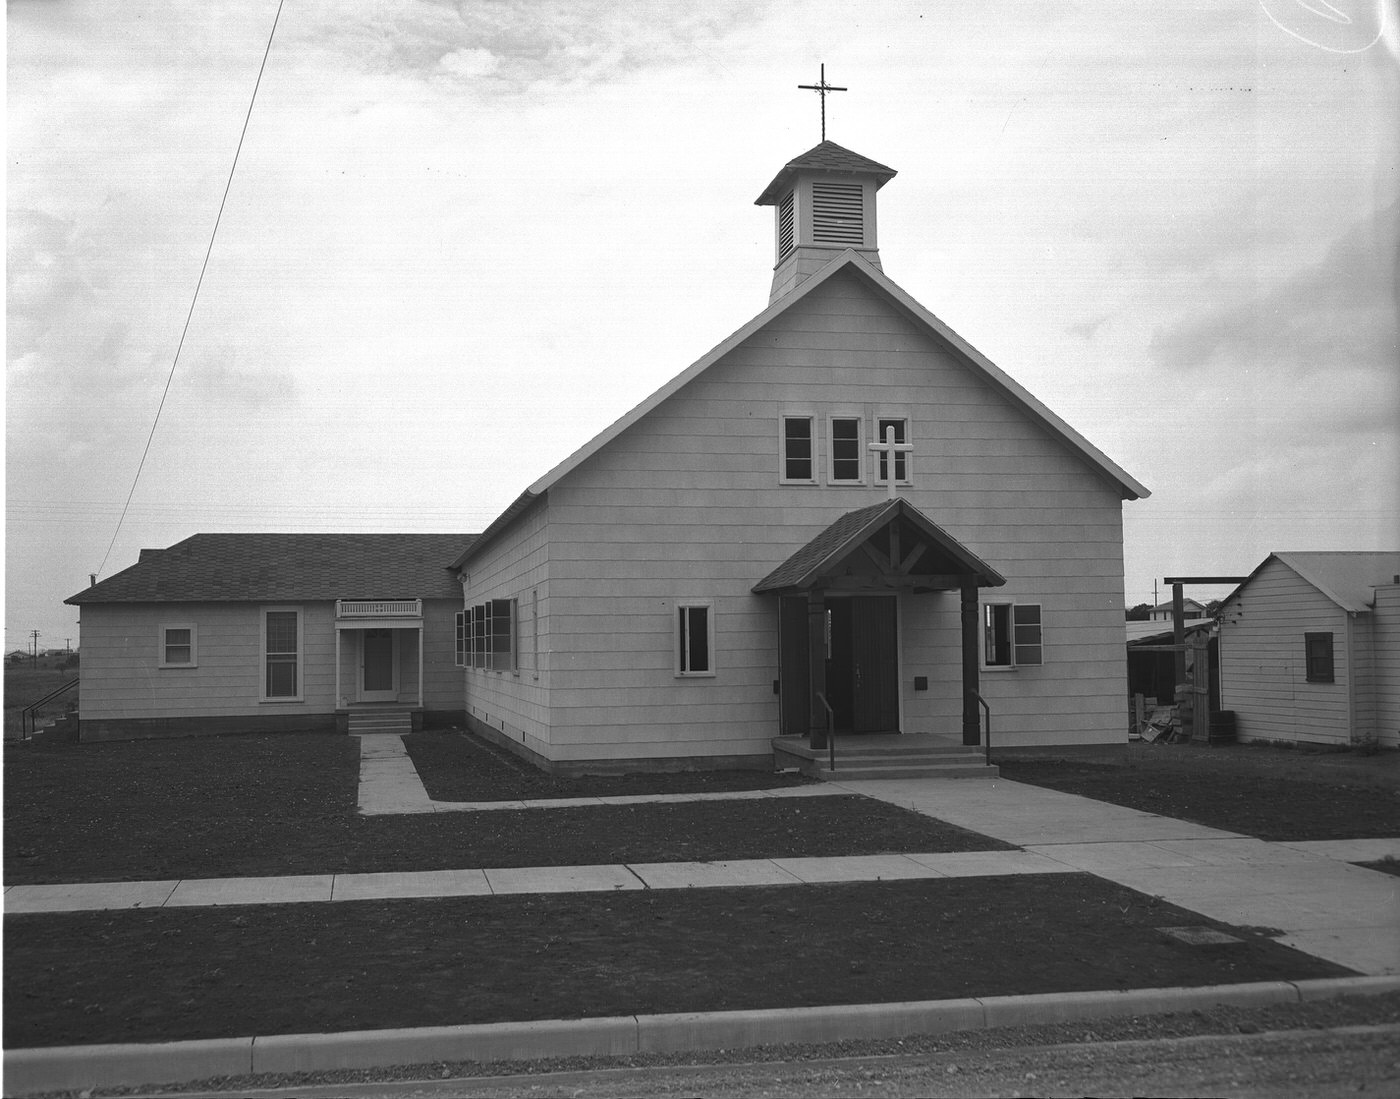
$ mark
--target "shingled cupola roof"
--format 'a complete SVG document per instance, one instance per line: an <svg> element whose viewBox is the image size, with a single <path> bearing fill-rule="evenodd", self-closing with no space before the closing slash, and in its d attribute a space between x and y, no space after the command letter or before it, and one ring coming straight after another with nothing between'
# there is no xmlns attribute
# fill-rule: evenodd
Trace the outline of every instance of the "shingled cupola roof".
<svg viewBox="0 0 1400 1099"><path fill-rule="evenodd" d="M788 162L763 191L754 204L775 206L776 261L770 302L786 294L829 261L836 252L851 248L862 254L876 269L880 267L876 230L876 192L896 174L895 170L825 139L820 144Z"/></svg>

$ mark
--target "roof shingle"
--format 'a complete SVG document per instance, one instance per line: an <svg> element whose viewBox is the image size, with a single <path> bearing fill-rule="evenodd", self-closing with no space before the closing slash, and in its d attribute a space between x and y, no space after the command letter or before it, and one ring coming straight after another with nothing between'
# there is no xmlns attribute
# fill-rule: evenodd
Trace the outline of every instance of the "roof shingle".
<svg viewBox="0 0 1400 1099"><path fill-rule="evenodd" d="M476 536L469 534L197 534L162 551L143 550L137 563L64 601L70 604L161 602L326 601L340 599L460 598L460 588L448 568Z"/></svg>

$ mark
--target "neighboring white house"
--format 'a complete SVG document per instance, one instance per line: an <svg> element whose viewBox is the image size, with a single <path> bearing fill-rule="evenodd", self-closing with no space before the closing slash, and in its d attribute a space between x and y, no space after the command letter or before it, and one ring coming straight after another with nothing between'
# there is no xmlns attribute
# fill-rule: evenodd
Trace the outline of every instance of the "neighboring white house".
<svg viewBox="0 0 1400 1099"><path fill-rule="evenodd" d="M1207 615L1207 608L1196 600L1186 597L1183 601L1183 620L1187 621L1204 619ZM1173 622L1173 605L1171 600L1157 605L1150 610L1149 620L1156 622Z"/></svg>
<svg viewBox="0 0 1400 1099"><path fill-rule="evenodd" d="M1055 750L1124 740L1122 501L1147 495L1141 486L883 274L876 243L876 193L895 172L827 141L787 164L757 201L775 208L776 269L768 308L526 490L458 559L472 640L465 701L470 727L550 767L759 765L770 759L773 736L823 730L829 704L838 732L935 733L979 741L979 695L991 708L999 746Z"/></svg>
<svg viewBox="0 0 1400 1099"><path fill-rule="evenodd" d="M1221 605L1220 646L1221 707L1235 713L1240 739L1338 745L1371 744L1400 747L1400 552L1283 552L1271 554Z"/></svg>
<svg viewBox="0 0 1400 1099"><path fill-rule="evenodd" d="M165 550L143 550L136 564L65 601L79 606L82 637L79 737L82 741L237 731L346 730L391 713L401 727L461 722L461 592L447 567L471 535L207 534L193 536Z"/></svg>

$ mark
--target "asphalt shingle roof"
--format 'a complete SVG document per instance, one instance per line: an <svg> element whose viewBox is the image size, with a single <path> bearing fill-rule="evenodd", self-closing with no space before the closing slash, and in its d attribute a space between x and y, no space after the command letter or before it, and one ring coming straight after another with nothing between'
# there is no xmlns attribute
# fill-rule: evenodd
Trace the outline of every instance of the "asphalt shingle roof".
<svg viewBox="0 0 1400 1099"><path fill-rule="evenodd" d="M476 536L471 534L247 534L197 534L162 551L144 551L136 564L64 601L71 604L158 602L322 601L349 599L460 598L461 590L448 568Z"/></svg>
<svg viewBox="0 0 1400 1099"><path fill-rule="evenodd" d="M799 170L804 169L826 171L847 174L870 174L879 177L877 186L881 186L897 174L895 170L845 148L831 141L825 140L816 146L788 162L779 172L756 201L755 205L771 205L777 202L792 176Z"/></svg>

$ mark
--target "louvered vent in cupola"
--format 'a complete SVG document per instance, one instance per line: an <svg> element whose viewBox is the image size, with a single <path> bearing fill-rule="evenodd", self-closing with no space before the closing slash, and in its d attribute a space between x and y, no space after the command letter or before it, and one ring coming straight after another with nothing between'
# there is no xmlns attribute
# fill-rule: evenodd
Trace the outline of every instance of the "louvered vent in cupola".
<svg viewBox="0 0 1400 1099"><path fill-rule="evenodd" d="M794 243L794 193L789 191L779 203L777 214L778 236L777 242L778 260L780 261L793 251Z"/></svg>
<svg viewBox="0 0 1400 1099"><path fill-rule="evenodd" d="M812 181L812 228L814 243L844 245L860 247L864 242L863 205L863 190L860 183L851 183Z"/></svg>

